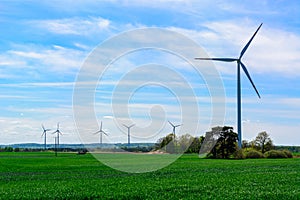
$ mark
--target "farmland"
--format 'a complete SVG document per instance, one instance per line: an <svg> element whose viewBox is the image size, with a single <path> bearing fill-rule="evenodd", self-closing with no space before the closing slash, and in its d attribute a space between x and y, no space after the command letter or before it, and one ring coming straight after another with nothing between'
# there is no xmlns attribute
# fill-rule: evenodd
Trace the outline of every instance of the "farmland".
<svg viewBox="0 0 300 200"><path fill-rule="evenodd" d="M82 155L78 155L71 153L60 153L58 157L54 157L52 152L38 152L34 153L22 152L10 152L8 153L0 152L0 199L87 199L91 198L108 199L300 199L300 158L288 159L271 159L221 160L199 159L197 155L184 155L175 162L167 167L157 171L137 174L122 172L112 169L104 165L97 160L90 154Z"/></svg>

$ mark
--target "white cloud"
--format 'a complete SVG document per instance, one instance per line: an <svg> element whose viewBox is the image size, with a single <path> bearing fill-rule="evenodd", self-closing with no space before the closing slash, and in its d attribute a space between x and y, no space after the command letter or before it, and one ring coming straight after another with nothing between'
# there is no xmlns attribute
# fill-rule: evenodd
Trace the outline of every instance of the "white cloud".
<svg viewBox="0 0 300 200"><path fill-rule="evenodd" d="M300 74L300 36L293 33L271 28L267 24L262 26L262 27L252 42L248 50L244 56L244 62L251 72L255 73L275 73L298 77ZM254 26L252 22L245 21L242 29L238 22L216 22L208 23L206 26L213 31L216 32L219 37L219 42L223 41L223 42L219 45L225 47L213 55L226 57L227 55L226 51L229 47L234 50L237 50L235 57L239 56L240 51L248 41L256 29L258 25ZM229 55L232 51L231 49Z"/></svg>
<svg viewBox="0 0 300 200"><path fill-rule="evenodd" d="M268 24L264 24L252 42L244 56L243 61L251 74L256 73L275 73L279 75L298 77L300 76L300 35L284 30L273 28ZM235 58L239 57L241 51L255 31L259 24L254 24L252 20L245 20L217 21L207 22L202 25L207 28L204 30L192 30L174 27L170 27L170 29L182 33L196 41L208 51L210 57L231 57ZM215 64L222 73L231 74L235 73L235 70L229 69L229 64L215 62ZM201 57L201 55L197 55L194 57ZM240 24L244 24L241 28Z"/></svg>
<svg viewBox="0 0 300 200"><path fill-rule="evenodd" d="M2 138L0 144L4 144L27 143L43 143L44 141L41 136L43 131L42 132L41 124L44 124L45 128L50 128L51 130L47 136L47 144L54 144L54 134L51 134L51 131L55 131L57 122L60 122L60 129L63 134L60 139L60 143L81 143L78 135L76 131L74 122L72 118L66 116L62 116L52 117L47 119L31 118L27 118L25 113L24 116L20 116L19 118L1 117L0 122L1 129L0 136Z"/></svg>
<svg viewBox="0 0 300 200"><path fill-rule="evenodd" d="M49 46L51 47L28 44L29 45L13 45L13 49L6 52L2 54L2 57L6 59L6 63L10 63L9 67L6 71L13 73L15 69L20 69L24 68L26 73L30 73L31 72L35 73L40 70L44 73L51 71L56 72L72 73L80 68L81 64L85 57L88 52L74 49L70 48L65 48L57 45Z"/></svg>
<svg viewBox="0 0 300 200"><path fill-rule="evenodd" d="M300 145L299 132L299 126L300 124L286 125L273 123L254 121L250 121L246 123L243 123L243 139L250 140L248 141L255 139L255 138L259 132L266 131L270 136L273 141L276 145Z"/></svg>
<svg viewBox="0 0 300 200"><path fill-rule="evenodd" d="M109 20L99 17L81 18L75 17L73 18L58 19L50 20L38 20L30 21L29 23L30 25L44 29L56 34L69 35L87 35L108 29L110 25L110 21Z"/></svg>

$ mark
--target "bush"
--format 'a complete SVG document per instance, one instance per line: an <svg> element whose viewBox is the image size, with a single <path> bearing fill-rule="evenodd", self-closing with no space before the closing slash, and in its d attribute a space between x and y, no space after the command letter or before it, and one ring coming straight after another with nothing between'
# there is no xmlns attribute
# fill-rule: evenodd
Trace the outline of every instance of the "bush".
<svg viewBox="0 0 300 200"><path fill-rule="evenodd" d="M275 150L271 150L266 152L264 153L266 154L264 154L266 158L288 158L288 157L283 151Z"/></svg>
<svg viewBox="0 0 300 200"><path fill-rule="evenodd" d="M245 159L246 157L245 153L243 149L240 149L236 151L233 155L235 159Z"/></svg>
<svg viewBox="0 0 300 200"><path fill-rule="evenodd" d="M287 158L293 158L293 157L292 153L288 150L282 150L282 152L286 154Z"/></svg>
<svg viewBox="0 0 300 200"><path fill-rule="evenodd" d="M13 147L5 147L4 150L6 152L13 152Z"/></svg>
<svg viewBox="0 0 300 200"><path fill-rule="evenodd" d="M246 158L264 158L264 155L260 152L256 150L250 150L246 152Z"/></svg>

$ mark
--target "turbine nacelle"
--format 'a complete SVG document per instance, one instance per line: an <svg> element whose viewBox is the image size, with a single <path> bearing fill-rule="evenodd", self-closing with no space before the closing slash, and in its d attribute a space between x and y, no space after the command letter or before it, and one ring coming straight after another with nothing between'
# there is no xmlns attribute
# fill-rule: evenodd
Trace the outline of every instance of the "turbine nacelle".
<svg viewBox="0 0 300 200"><path fill-rule="evenodd" d="M103 134L107 136L109 135L102 129L103 125L101 120L100 129L98 131L93 134L97 134L100 133L100 144L102 144L102 134Z"/></svg>
<svg viewBox="0 0 300 200"><path fill-rule="evenodd" d="M176 125L175 125L169 121L168 121L171 126L173 127L173 131L172 132L174 136L174 140L176 136L175 137L175 132L177 127L182 126L182 124Z"/></svg>
<svg viewBox="0 0 300 200"><path fill-rule="evenodd" d="M241 60L243 56L248 48L253 39L261 27L262 26L262 22L260 25L252 36L250 40L248 42L244 47L241 52L239 58L196 58L194 59L201 60L211 60L225 62L237 62L237 67L240 68L240 66L241 66L243 70L250 82L255 91L259 98L261 98L261 97L253 81L252 80L250 75L246 67L242 62Z"/></svg>
<svg viewBox="0 0 300 200"><path fill-rule="evenodd" d="M45 129L44 125L42 123L41 127L42 125L43 132L41 136L46 135L47 131L50 131L52 129Z"/></svg>
<svg viewBox="0 0 300 200"><path fill-rule="evenodd" d="M96 132L94 134L102 133L106 135L107 137L108 135L102 128L102 122L101 120L100 129Z"/></svg>
<svg viewBox="0 0 300 200"><path fill-rule="evenodd" d="M45 129L44 125L42 123L41 127L42 125L43 132L41 136L42 138L44 135L44 148L46 151L46 139L47 131L50 131L52 129Z"/></svg>
<svg viewBox="0 0 300 200"><path fill-rule="evenodd" d="M130 144L130 129L134 126L136 125L134 124L133 124L129 126L128 126L124 124L122 125L128 129L127 137L128 135L128 147Z"/></svg>
<svg viewBox="0 0 300 200"><path fill-rule="evenodd" d="M209 60L225 62L237 62L237 107L238 107L237 111L238 137L239 146L241 149L241 141L242 141L241 137L242 133L241 122L241 93L240 68L242 68L259 98L261 98L259 93L253 81L252 80L250 75L246 67L242 62L241 60L243 56L247 50L255 36L261 27L262 26L262 22L260 25L247 43L242 50L240 54L239 58L196 58L194 59L201 60Z"/></svg>

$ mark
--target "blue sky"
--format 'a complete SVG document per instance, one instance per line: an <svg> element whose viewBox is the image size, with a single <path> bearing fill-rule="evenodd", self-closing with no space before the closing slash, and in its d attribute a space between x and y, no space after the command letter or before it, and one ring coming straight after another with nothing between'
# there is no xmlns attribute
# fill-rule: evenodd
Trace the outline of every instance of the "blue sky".
<svg viewBox="0 0 300 200"><path fill-rule="evenodd" d="M300 145L299 133L300 123L300 11L300 7L297 1L231 1L145 1L0 1L0 99L1 103L0 118L0 144L31 142L43 143L41 124L55 130L57 121L61 123L61 130L64 134L61 138L61 143L77 143L81 142L73 116L73 90L77 75L91 51L106 40L124 32L139 28L156 27L180 33L193 40L211 57L237 57L240 51L247 42L260 23L264 23L245 55L243 59L262 97L258 99L248 80L242 73L243 113L243 139L252 140L260 131L268 131L276 144L293 145ZM112 63L95 91L95 114L98 121L103 121L103 127L111 136L104 138L104 142L127 142L126 129L115 123L116 113L111 113L111 108L114 104L119 108L128 108L132 120L121 119L121 123L136 123L136 129L132 129L133 136L132 141L153 142L172 131L166 120L183 125L179 133L187 133L186 127L195 126L194 118L182 119L181 106L189 103L188 94L173 94L172 90L153 84L138 88L128 101L120 98L111 99L116 88L122 92L122 87L117 88L119 81L127 77L132 81L130 74L136 67L154 63L167 66L174 72L183 75L186 82L191 85L198 102L200 126L192 135L203 135L210 127L211 109L210 94L205 85L205 81L194 74L183 64L178 64L182 61L168 53L151 50L142 50L124 56ZM226 109L224 124L236 127L236 67L234 63L214 63L224 85ZM160 76L149 77L180 90L183 85L176 85L178 79L165 71L160 72ZM86 125L86 142L98 142L98 137L90 133L97 131L98 124L83 118L82 122ZM158 130L141 133L150 123L157 124ZM193 106L186 106L188 116L194 116ZM146 70L139 77L143 78L155 72ZM187 98L182 103L177 99L182 95ZM54 135L49 135L48 142L52 144ZM125 117L124 113L117 113L119 118ZM194 57L202 57L195 53Z"/></svg>

